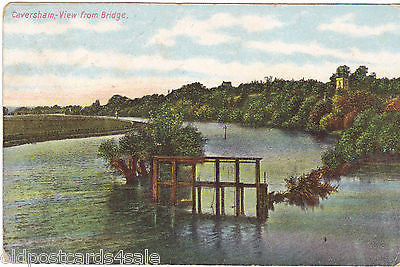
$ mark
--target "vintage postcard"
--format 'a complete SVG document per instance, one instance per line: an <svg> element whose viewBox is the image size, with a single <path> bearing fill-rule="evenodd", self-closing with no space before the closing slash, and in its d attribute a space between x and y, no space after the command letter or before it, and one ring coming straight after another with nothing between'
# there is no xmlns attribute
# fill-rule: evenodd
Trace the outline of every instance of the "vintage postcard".
<svg viewBox="0 0 400 267"><path fill-rule="evenodd" d="M237 4L117 3L15 3L4 6L3 25L3 181L3 239L2 262L39 264L288 265L397 265L400 260L400 6L387 4Z"/></svg>

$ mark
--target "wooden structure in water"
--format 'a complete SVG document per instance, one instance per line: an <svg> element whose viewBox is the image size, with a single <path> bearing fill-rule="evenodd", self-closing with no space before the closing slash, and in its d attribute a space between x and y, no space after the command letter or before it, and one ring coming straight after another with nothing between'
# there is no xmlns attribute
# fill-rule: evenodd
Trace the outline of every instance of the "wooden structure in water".
<svg viewBox="0 0 400 267"><path fill-rule="evenodd" d="M202 195L202 188L215 188L215 216L225 215L225 189L229 187L234 188L235 201L234 206L236 216L245 215L244 206L244 188L256 188L256 216L262 219L266 219L268 215L268 184L260 182L260 162L262 158L228 157L202 157L198 158L190 157L156 156L153 159L152 196L154 202L159 204L160 192L160 187L170 187L170 202L173 206L177 204L177 191L179 187L190 187L191 191L192 213L202 213L201 201ZM213 163L215 169L213 181L199 181L196 177L196 164ZM254 164L254 183L243 183L240 179L240 164L247 163ZM230 182L225 182L221 181L221 174L220 167L221 163L232 163L236 167L234 172L235 176L234 181ZM177 174L177 168L178 164L191 165L191 177L184 182L178 181ZM166 181L161 181L160 176L160 164L171 164L170 175L170 180Z"/></svg>

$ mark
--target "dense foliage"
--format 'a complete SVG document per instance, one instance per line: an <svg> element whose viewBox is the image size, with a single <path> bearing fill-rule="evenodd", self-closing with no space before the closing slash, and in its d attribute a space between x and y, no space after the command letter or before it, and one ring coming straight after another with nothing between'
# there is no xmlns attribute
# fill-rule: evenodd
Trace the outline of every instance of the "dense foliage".
<svg viewBox="0 0 400 267"><path fill-rule="evenodd" d="M85 107L76 106L60 107L37 107L32 109L22 108L15 112L20 113L60 113L90 115L106 115L113 116L117 113L121 116L131 116L148 117L163 105L167 105L182 112L185 120L202 121L237 122L253 127L267 126L294 129L299 129L319 133L326 133L349 128L357 115L364 110L372 108L378 111L383 111L389 100L400 95L400 79L376 78L375 73L368 74L368 70L365 66L361 66L352 73L347 66L340 66L327 83L311 80L285 80L268 77L263 81L254 81L250 83L243 83L236 87L227 82L223 82L219 87L207 88L198 82L186 85L165 95L154 94L134 99L115 95L103 106L97 99L92 105ZM336 77L348 78L350 90L336 90Z"/></svg>
<svg viewBox="0 0 400 267"><path fill-rule="evenodd" d="M119 170L126 178L128 182L132 182L137 175L148 175L151 170L152 158L154 155L183 156L199 156L203 155L203 148L205 140L197 130L190 126L183 126L183 115L175 110L165 106L156 113L152 113L147 127L138 128L122 137L118 141L114 140L109 140L102 143L99 148L99 155L109 161L112 166ZM124 158L128 158L129 164L125 163Z"/></svg>
<svg viewBox="0 0 400 267"><path fill-rule="evenodd" d="M378 112L373 109L369 109L360 113L356 118L352 126L348 129L344 131L335 146L334 150L326 152L322 158L325 164L331 168L337 168L340 164L354 161L358 159L385 154L396 155L400 155L400 111L388 112Z"/></svg>
<svg viewBox="0 0 400 267"><path fill-rule="evenodd" d="M117 111L120 116L133 116L148 117L163 105L168 105L182 112L185 120L194 120L198 121L209 120L224 122L239 122L251 126L268 126L288 128L297 128L314 132L328 132L348 128L357 114L369 108L384 108L386 100L400 95L400 78L392 79L382 78L378 79L374 73L368 75L368 70L365 66L361 66L352 73L347 66L340 66L327 83L311 80L285 80L266 77L265 81L256 81L241 84L235 88L228 82L223 82L219 87L207 88L198 82L186 85L165 95L154 94L135 99L114 95L104 106L97 100L91 105L86 107L74 106L60 107L56 105L52 107L20 108L16 113L60 113L90 115L105 115L114 116ZM336 90L336 77L343 77L348 78L350 90Z"/></svg>
<svg viewBox="0 0 400 267"><path fill-rule="evenodd" d="M362 65L353 72L345 65L339 67L326 83L314 80L286 80L268 77L263 81L256 81L241 84L236 87L229 82L223 82L219 87L207 88L199 82L185 85L164 95L155 94L133 99L115 95L104 106L97 100L91 105L86 107L74 106L63 107L55 106L51 107L19 108L15 113L58 113L92 115L109 115L149 117L160 112L160 106L167 106L173 110L179 110L182 115L178 120L197 121L235 122L254 127L269 126L290 129L298 129L319 134L332 133L340 137L334 151L326 153L323 157L324 162L331 167L379 152L400 153L396 144L400 143L398 132L398 113L400 109L400 78L377 78L375 73L368 74L368 68ZM178 142L173 141L176 152L169 143L162 143L172 154L183 153ZM341 89L335 88L337 78L347 79L349 88ZM157 152L162 153L156 145L147 154Z"/></svg>

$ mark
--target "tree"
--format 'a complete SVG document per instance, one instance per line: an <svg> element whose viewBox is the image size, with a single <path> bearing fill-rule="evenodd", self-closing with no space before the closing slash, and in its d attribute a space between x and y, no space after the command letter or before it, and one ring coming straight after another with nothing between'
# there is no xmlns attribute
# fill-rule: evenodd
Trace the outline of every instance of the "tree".
<svg viewBox="0 0 400 267"><path fill-rule="evenodd" d="M316 102L315 106L313 106L309 115L308 121L307 124L308 129L309 129L316 132L320 130L319 127L321 118L326 114L330 113L332 106L330 102L330 101L322 99L321 99Z"/></svg>
<svg viewBox="0 0 400 267"><path fill-rule="evenodd" d="M101 101L97 100L89 106L83 108L82 113L88 115L99 115L97 114L101 111L102 105L101 107L100 102Z"/></svg>
<svg viewBox="0 0 400 267"><path fill-rule="evenodd" d="M202 84L198 82L194 82L196 83L187 84L176 90L174 90L167 95L167 99L174 101L176 101L180 99L185 99L190 100L194 102L198 101L202 96L209 93L209 92L206 87Z"/></svg>
<svg viewBox="0 0 400 267"><path fill-rule="evenodd" d="M142 176L146 176L150 174L152 170L152 159L154 155L169 156L202 156L205 140L197 130L196 128L189 126L183 126L183 115L172 108L164 105L157 113L152 113L147 127L138 128L119 139L119 141L111 140L103 142L99 148L99 156L107 160L111 167L115 168L121 172L129 183L133 182L138 175ZM128 164L124 161L128 157Z"/></svg>
<svg viewBox="0 0 400 267"><path fill-rule="evenodd" d="M350 74L350 68L348 66L344 65L340 66L339 66L336 71L336 77L339 78L348 78Z"/></svg>
<svg viewBox="0 0 400 267"><path fill-rule="evenodd" d="M198 107L198 108L194 110L194 114L193 115L194 119L202 121L214 119L216 112L215 108L214 108L207 104L205 104Z"/></svg>
<svg viewBox="0 0 400 267"><path fill-rule="evenodd" d="M368 68L365 66L360 66L353 72L355 73L351 74L351 78L360 81L365 80L367 78Z"/></svg>

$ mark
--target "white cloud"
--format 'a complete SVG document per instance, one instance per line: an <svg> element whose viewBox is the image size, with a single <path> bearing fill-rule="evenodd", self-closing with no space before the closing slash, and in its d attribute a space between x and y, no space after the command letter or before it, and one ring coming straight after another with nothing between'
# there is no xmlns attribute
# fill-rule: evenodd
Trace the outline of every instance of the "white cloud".
<svg viewBox="0 0 400 267"><path fill-rule="evenodd" d="M263 62L256 62L249 64L244 64L237 61L226 63L210 58L192 58L181 60L166 59L158 55L148 56L136 56L112 53L101 53L79 49L69 52L53 50L43 50L39 52L14 49L4 49L4 59L5 71L7 66L25 63L38 68L50 64L70 65L76 67L97 67L108 68L125 72L129 70L146 70L173 71L176 77L159 77L152 75L145 77L132 76L127 78L115 77L94 77L58 75L17 75L5 74L4 81L3 97L5 105L26 105L33 104L37 105L58 104L64 105L69 104L89 104L93 102L94 98L98 98L103 102L110 98L113 94L117 93L131 97L139 97L147 94L162 93L169 89L179 88L181 85L198 81L209 87L218 85L224 80L229 80L237 85L243 82L263 79L263 77L271 75L277 77L289 79L314 78L326 80L338 64L330 63L319 65L307 65L285 64L269 65ZM199 79L197 74L202 74L203 78Z"/></svg>
<svg viewBox="0 0 400 267"><path fill-rule="evenodd" d="M176 73L183 72L201 74L209 80L221 80L225 79L241 81L245 81L257 79L262 79L266 74L271 75L275 75L284 78L302 78L304 75L310 78L314 76L305 71L301 71L295 64L289 65L276 65L272 66L262 62L256 62L245 64L238 61L232 61L227 63L223 63L216 59L200 57L176 60L172 59L167 59L159 55L148 55L138 56L108 52L96 52L83 49L78 49L71 51L47 50L35 51L15 49L6 49L3 54L5 66L22 64L26 64L38 67L48 65L67 65L86 68L95 67L124 71L153 70L166 72L171 71ZM290 69L293 71L283 72L279 72L282 67L286 69ZM321 78L321 76L316 75L316 78Z"/></svg>
<svg viewBox="0 0 400 267"><path fill-rule="evenodd" d="M326 48L316 43L303 44L293 43L287 43L280 41L265 42L255 41L250 41L245 43L245 47L249 48L261 50L270 53L278 53L282 54L289 55L296 53L302 53L317 56L327 56L325 55L342 58L344 54L337 50L333 49Z"/></svg>
<svg viewBox="0 0 400 267"><path fill-rule="evenodd" d="M93 24L81 19L77 19L67 23L48 22L42 23L34 23L23 21L15 23L4 23L4 33L7 34L30 34L28 35L39 34L54 35L61 34L69 30L74 29L99 32L100 33L112 31L117 31L123 28L120 24L116 22L104 21L97 23Z"/></svg>
<svg viewBox="0 0 400 267"><path fill-rule="evenodd" d="M199 81L209 87L218 85L224 80L232 81L236 85L254 80L260 80L267 76L289 79L311 78L326 81L339 65L345 64L354 69L360 65L366 65L379 76L398 77L400 66L400 53L378 52L366 52L352 47L346 51L328 48L316 43L306 44L293 44L276 41L267 43L253 41L245 43L248 48L257 49L270 53L289 55L296 53L301 53L314 56L329 56L333 59L314 64L303 64L287 63L273 64L259 61L245 64L238 61L233 61L225 63L213 58L168 59L158 55L146 55L138 56L108 52L96 52L83 49L77 49L72 51L46 50L37 51L14 49L5 49L3 54L5 70L3 98L6 105L26 105L30 104L41 105L55 103L63 105L68 104L91 104L97 97L103 102L116 93L132 97L139 97L147 94L162 93L169 89L179 88L183 84ZM158 71L174 73L174 77L156 76L152 74L141 77L134 74L129 78L113 77L96 77L57 75L12 75L7 73L7 65L29 64L32 68L50 65L68 65L78 68L98 67L126 73L126 71Z"/></svg>
<svg viewBox="0 0 400 267"><path fill-rule="evenodd" d="M395 32L400 30L400 25L398 24L390 23L382 25L376 26L368 26L358 25L354 23L354 14L348 14L335 19L330 23L318 25L318 29L322 31L333 31L338 33L345 34L357 37L371 36L375 36L383 34L389 32Z"/></svg>
<svg viewBox="0 0 400 267"><path fill-rule="evenodd" d="M149 71L153 70L162 72L189 73L184 75L200 74L208 79L217 80L226 79L244 81L255 79L262 79L266 74L284 78L299 78L306 77L326 80L338 65L344 64L364 65L384 70L381 74L390 77L397 76L400 68L400 53L392 53L384 51L374 52L367 52L354 48L342 51L325 47L316 43L306 44L291 44L278 41L272 42L260 42L250 41L245 44L248 48L261 50L270 53L278 53L288 55L296 53L303 53L313 56L326 56L331 57L329 65L332 69L324 69L325 73L316 71L321 64L316 64L314 69L311 64L308 69L302 67L308 65L293 63L274 65L259 61L245 64L238 61L233 61L225 63L213 58L199 57L184 59L167 59L158 54L137 56L111 52L97 52L84 49L77 49L72 51L44 50L38 51L14 49L5 49L3 55L5 69L10 65L26 64L38 67L49 65L66 65L83 68L97 67L119 71ZM288 72L280 72L284 68Z"/></svg>
<svg viewBox="0 0 400 267"><path fill-rule="evenodd" d="M110 77L112 76L88 78L90 77L70 76L46 75L12 75L8 74L4 75L3 100L4 105L16 106L27 105L52 105L56 104L61 105L77 104L86 105L91 104L95 99L99 99L104 104L113 94L119 94L133 98L149 94L160 93L165 93L169 90L178 88L185 84L199 81L208 87L220 85L223 80L227 80L232 81L234 85L254 80L260 80L269 75L276 77L288 79L315 78L322 78L326 81L331 73L337 67L337 63L327 63L320 65L314 65L308 64L299 66L291 63L287 64L268 65L261 63L257 63L246 65L235 62L226 64L210 59L191 59L184 68L196 70L195 64L205 64L201 68L208 69L212 73L216 72L219 75L212 75L206 78L200 80L189 76L171 77L159 77L155 76L143 77L134 76L126 78Z"/></svg>
<svg viewBox="0 0 400 267"><path fill-rule="evenodd" d="M290 55L296 53L301 53L313 56L314 57L327 56L332 58L332 61L337 61L339 60L345 64L351 63L355 65L372 65L373 68L383 72L378 73L378 75L388 75L389 77L398 76L400 67L400 52L394 53L384 51L368 52L362 51L357 48L350 48L345 51L325 47L317 43L302 44L294 43L287 43L279 41L267 42L250 41L245 44L246 47L263 51L269 53L277 53L286 55Z"/></svg>
<svg viewBox="0 0 400 267"><path fill-rule="evenodd" d="M281 22L270 16L263 17L254 15L240 16L236 17L226 13L218 13L206 20L197 20L190 17L183 18L177 22L175 26L170 29L160 29L149 41L150 44L162 44L168 46L174 45L176 37L181 36L187 36L193 39L200 44L205 45L214 45L226 42L236 41L238 38L216 31L222 28L237 26L240 26L244 28L249 32L257 32L271 29L283 26Z"/></svg>
<svg viewBox="0 0 400 267"><path fill-rule="evenodd" d="M5 66L9 65L26 64L40 67L46 65L67 65L86 68L97 67L124 71L147 70L167 71L179 69L186 69L190 68L187 61L166 59L158 55L149 55L137 56L104 51L100 52L91 51L80 48L70 51L63 51L50 49L46 49L38 51L15 49L6 49L3 54Z"/></svg>

